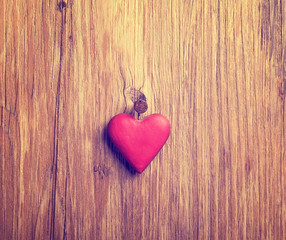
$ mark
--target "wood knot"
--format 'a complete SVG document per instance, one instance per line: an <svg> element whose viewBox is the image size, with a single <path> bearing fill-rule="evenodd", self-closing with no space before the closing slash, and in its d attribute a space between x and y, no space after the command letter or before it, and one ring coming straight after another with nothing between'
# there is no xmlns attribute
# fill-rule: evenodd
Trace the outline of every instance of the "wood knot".
<svg viewBox="0 0 286 240"><path fill-rule="evenodd" d="M98 163L100 164L96 164L98 165L94 166L93 170L95 174L96 172L102 180L104 177L108 177L111 171L110 168L106 167L106 165L102 164Z"/></svg>
<svg viewBox="0 0 286 240"><path fill-rule="evenodd" d="M61 0L58 4L58 9L61 13L65 7L66 9L67 4L67 0Z"/></svg>
<svg viewBox="0 0 286 240"><path fill-rule="evenodd" d="M129 87L123 90L125 91L123 92L126 106L124 110L124 113L128 113L132 115L133 117L135 114L135 110L138 114L138 120L141 113L145 113L147 111L148 107L146 96L139 90L141 89L138 90L132 87Z"/></svg>
<svg viewBox="0 0 286 240"><path fill-rule="evenodd" d="M148 106L146 102L146 101L139 99L135 102L134 106L134 110L139 114L144 113L147 111L148 108Z"/></svg>
<svg viewBox="0 0 286 240"><path fill-rule="evenodd" d="M251 162L253 162L252 158L248 157L245 164L245 170L247 174L247 177L249 175L253 167L253 163Z"/></svg>
<svg viewBox="0 0 286 240"><path fill-rule="evenodd" d="M286 78L281 77L277 79L277 83L278 95L283 102L284 97L285 99L286 91Z"/></svg>

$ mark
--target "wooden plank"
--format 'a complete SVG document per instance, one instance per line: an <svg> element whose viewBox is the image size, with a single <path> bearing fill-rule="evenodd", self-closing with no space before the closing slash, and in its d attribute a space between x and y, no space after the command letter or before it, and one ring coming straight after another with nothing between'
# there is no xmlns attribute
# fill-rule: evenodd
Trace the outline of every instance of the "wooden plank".
<svg viewBox="0 0 286 240"><path fill-rule="evenodd" d="M95 1L16 1L12 4L4 0L0 0L0 88L0 157L0 235L4 239L227 239L286 239L286 194L285 113L286 75L285 1L270 0L222 1L184 1L180 0L162 1L143 0ZM113 146L107 137L106 126L113 116L124 111L132 114L133 100L139 90L145 94L149 108L142 118L152 113L161 113L171 121L171 134L165 146L142 174L136 174Z"/></svg>

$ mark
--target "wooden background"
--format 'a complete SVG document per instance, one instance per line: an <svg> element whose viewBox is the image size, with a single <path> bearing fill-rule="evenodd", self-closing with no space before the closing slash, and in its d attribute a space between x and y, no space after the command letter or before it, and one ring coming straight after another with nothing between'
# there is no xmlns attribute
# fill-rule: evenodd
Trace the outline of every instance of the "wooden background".
<svg viewBox="0 0 286 240"><path fill-rule="evenodd" d="M200 1L190 0L94 0L61 2L38 0L0 0L0 211L0 239L286 239L286 31L286 1L282 0L204 0ZM142 174L135 174L108 140L105 128L112 116L132 109L132 89L140 90L146 95L149 108L143 117L157 112L166 116L171 121L171 134L164 148Z"/></svg>

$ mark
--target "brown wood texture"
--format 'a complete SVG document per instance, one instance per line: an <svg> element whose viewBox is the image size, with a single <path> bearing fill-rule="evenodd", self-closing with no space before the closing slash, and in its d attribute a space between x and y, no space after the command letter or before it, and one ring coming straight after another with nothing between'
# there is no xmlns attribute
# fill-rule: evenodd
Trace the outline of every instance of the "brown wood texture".
<svg viewBox="0 0 286 240"><path fill-rule="evenodd" d="M0 239L286 239L286 108L285 103L286 83L286 0L227 0L207 1L108 0L64 1L0 0L0 210ZM171 121L171 134L165 146L142 174L135 174L108 140L105 128L112 116L124 112L131 112L134 89L145 93L149 107L143 117L153 113L161 113Z"/></svg>

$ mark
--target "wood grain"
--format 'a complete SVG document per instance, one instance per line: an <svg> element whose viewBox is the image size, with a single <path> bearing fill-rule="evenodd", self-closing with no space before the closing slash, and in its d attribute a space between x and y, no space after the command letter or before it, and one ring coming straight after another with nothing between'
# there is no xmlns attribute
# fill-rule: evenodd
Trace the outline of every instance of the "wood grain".
<svg viewBox="0 0 286 240"><path fill-rule="evenodd" d="M0 239L286 239L286 108L285 104L286 86L286 1L271 0L187 1L124 0L70 1L12 1L0 0L0 171ZM141 175L134 173L110 142L106 134L106 127L111 117L124 111L131 112L134 89L144 92L150 109L141 117L157 112L166 116L171 122L171 135L163 149Z"/></svg>

